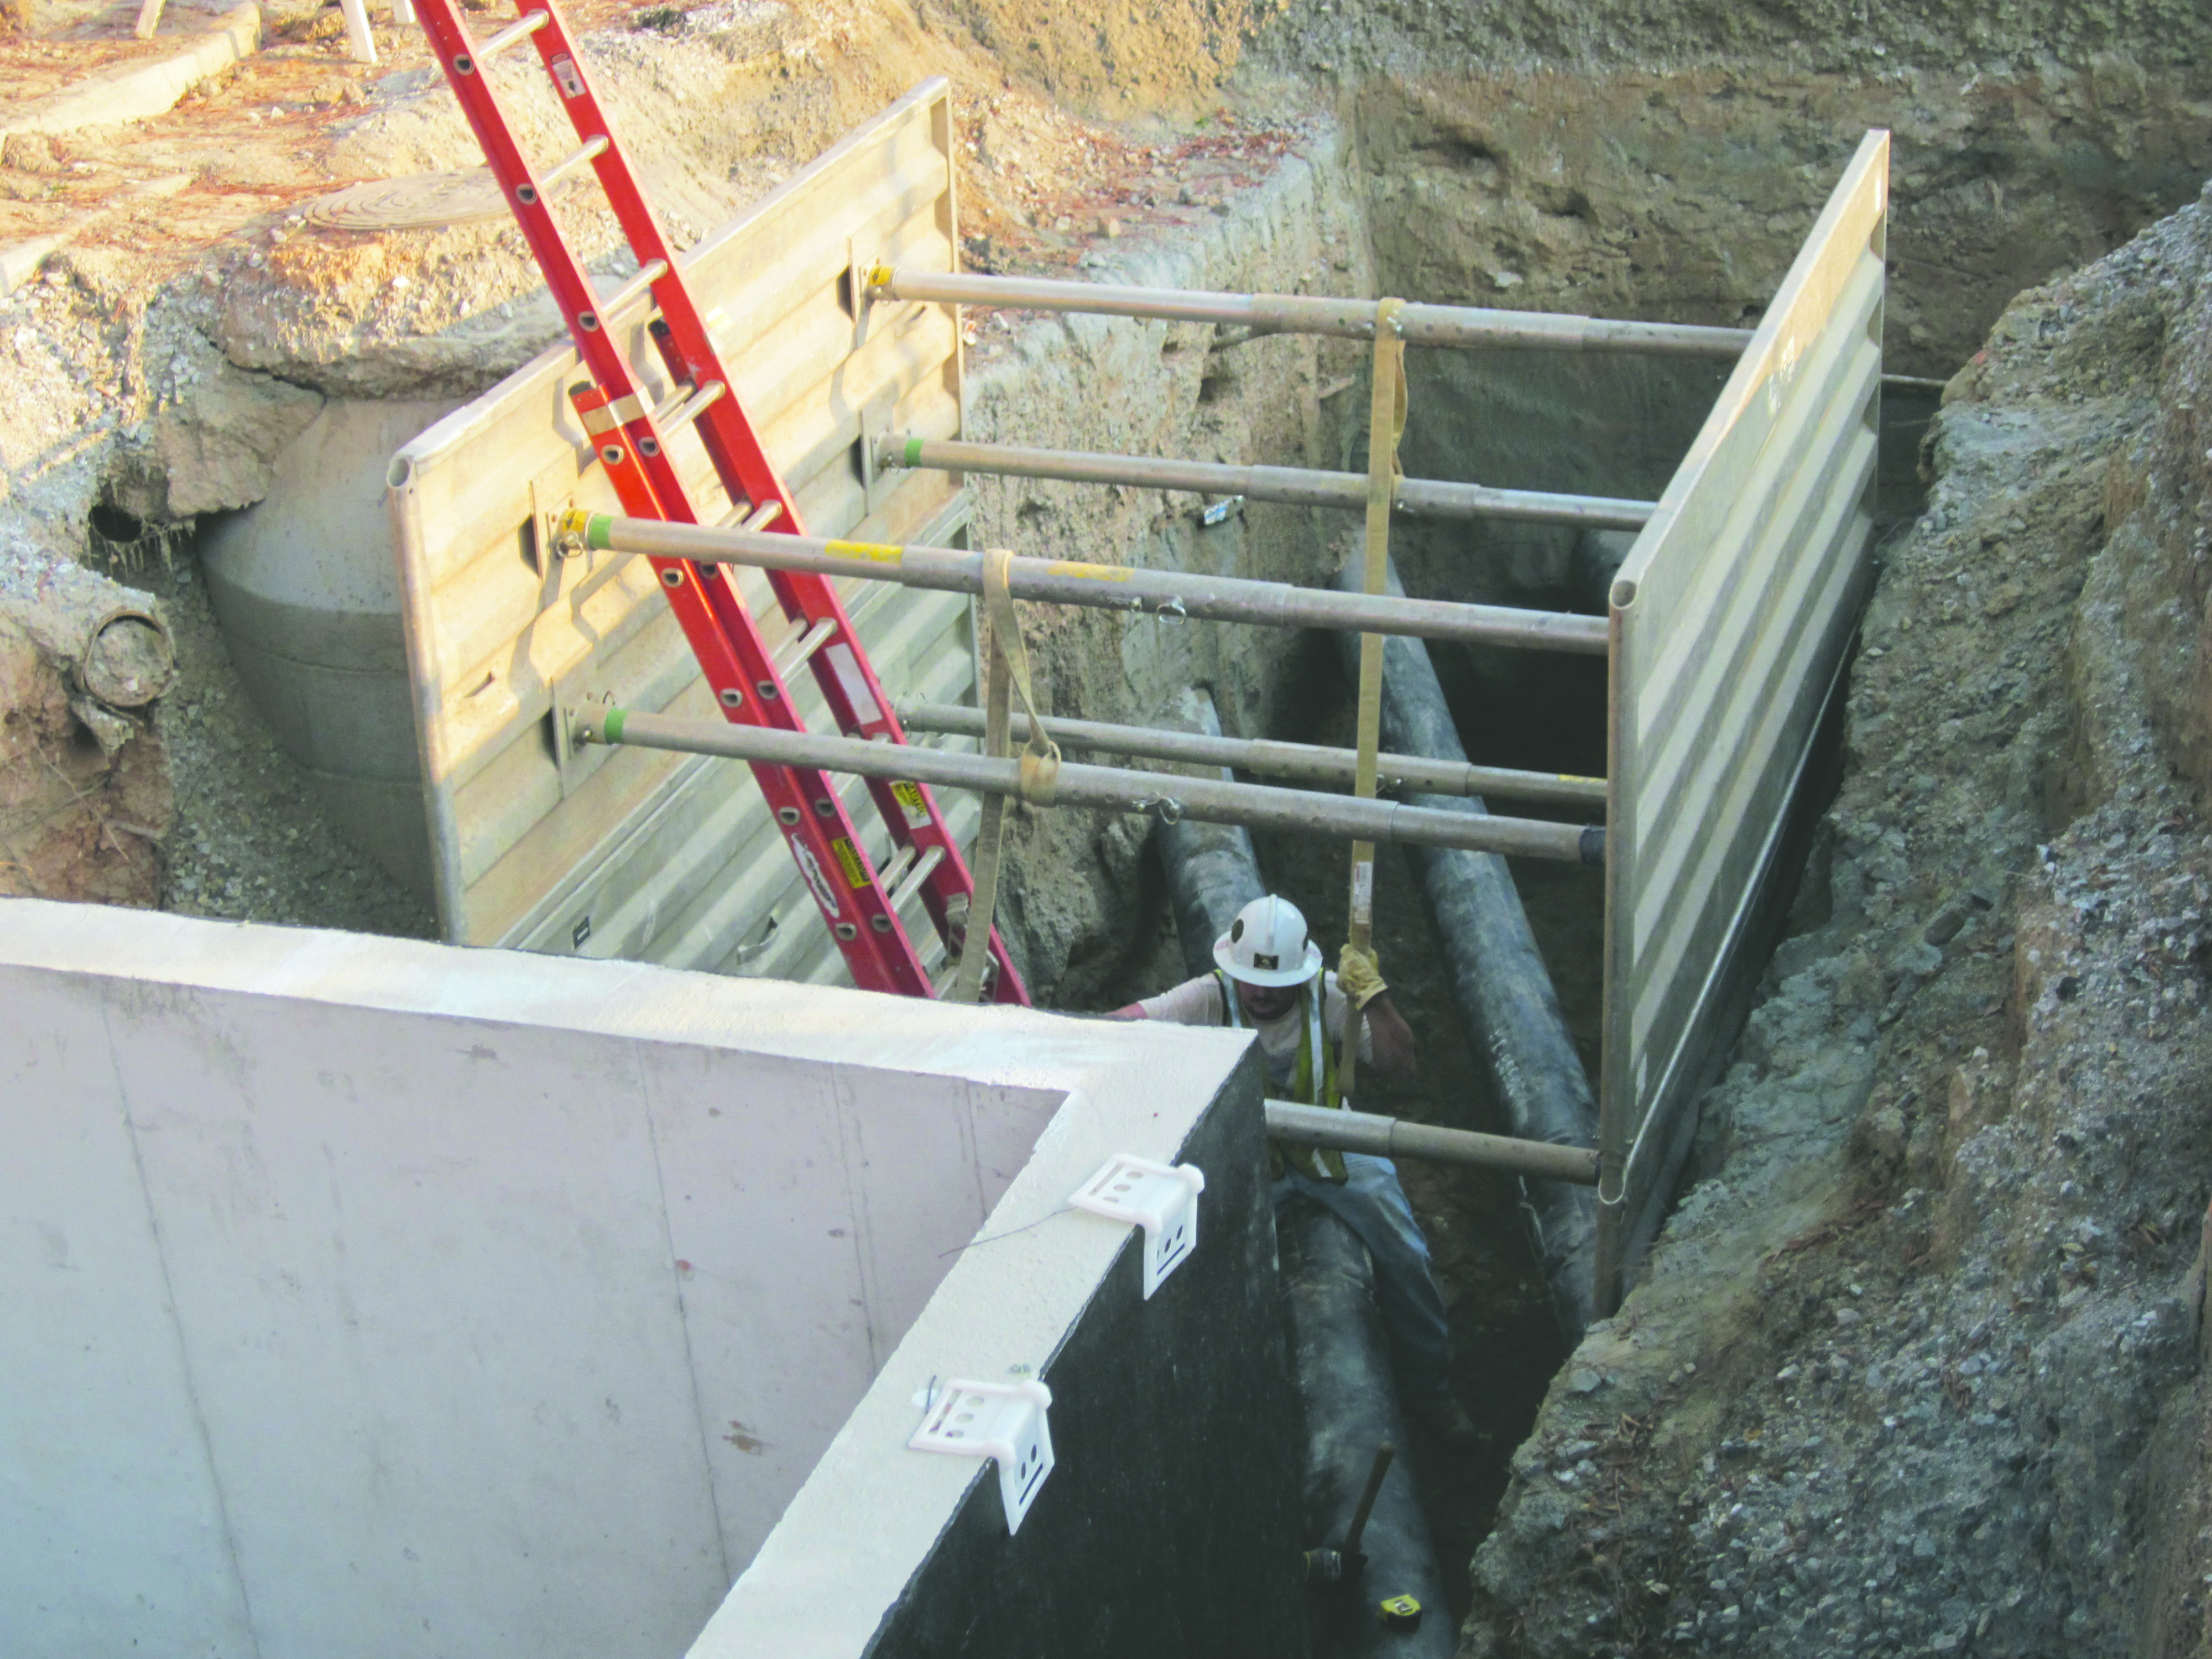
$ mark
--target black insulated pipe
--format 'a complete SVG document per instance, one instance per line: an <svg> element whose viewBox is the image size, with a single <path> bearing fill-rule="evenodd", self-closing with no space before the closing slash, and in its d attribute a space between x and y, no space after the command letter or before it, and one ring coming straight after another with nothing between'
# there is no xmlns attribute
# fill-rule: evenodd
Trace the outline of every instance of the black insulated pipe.
<svg viewBox="0 0 2212 1659"><path fill-rule="evenodd" d="M1371 1261L1355 1233L1333 1213L1303 1195L1277 1208L1278 1250L1289 1315L1293 1364L1307 1426L1303 1505L1309 1531L1321 1547L1336 1551L1350 1534L1380 1444L1407 1445L1375 1294ZM1457 1645L1457 1631L1407 1461L1397 1457L1387 1469L1358 1539L1362 1564L1347 1559L1340 1583L1310 1586L1316 1653L1334 1659L1450 1659ZM1397 1596L1413 1596L1422 1610L1417 1627L1386 1626L1380 1604Z"/></svg>
<svg viewBox="0 0 2212 1659"><path fill-rule="evenodd" d="M1278 1247L1305 1428L1304 1513L1310 1544L1315 1552L1335 1551L1346 1537L1380 1444L1407 1445L1366 1251L1355 1235L1333 1214L1303 1198L1277 1210ZM1362 1531L1358 1549L1368 1559L1364 1570L1343 1583L1313 1587L1317 1654L1337 1659L1390 1655L1404 1659L1449 1659L1457 1632L1407 1460L1401 1456L1387 1470ZM1186 967L1192 975L1213 969L1212 944L1245 903L1266 893L1251 837L1243 828L1187 821L1155 825ZM1222 732L1210 695L1191 690L1177 711L1182 724L1212 737ZM1381 1601L1401 1595L1414 1596L1424 1610L1417 1628L1383 1627Z"/></svg>
<svg viewBox="0 0 2212 1659"><path fill-rule="evenodd" d="M1596 1145L1597 1110L1593 1092L1506 861L1500 856L1408 846L1404 851L1422 886L1450 971L1456 996L1510 1137L1586 1148ZM1534 1180L1522 1182L1534 1241L1563 1334L1572 1347L1595 1317L1595 1194L1589 1187ZM1426 647L1415 640L1387 640L1380 738L1384 746L1398 753L1464 763L1466 755ZM1486 810L1480 798L1419 795L1406 799L1443 810L1480 815ZM1360 573L1349 563L1336 579L1340 589L1357 590ZM1389 591L1404 592L1394 566L1389 573ZM1356 661L1356 641L1344 638L1347 664Z"/></svg>
<svg viewBox="0 0 2212 1659"><path fill-rule="evenodd" d="M1246 827L1183 819L1157 823L1152 834L1164 864L1169 894L1187 971L1194 975L1214 970L1212 946L1245 904L1265 895L1252 836ZM1183 691L1176 722L1207 737L1221 737L1222 731L1211 695L1201 689ZM1234 776L1225 767L1214 775L1227 781Z"/></svg>

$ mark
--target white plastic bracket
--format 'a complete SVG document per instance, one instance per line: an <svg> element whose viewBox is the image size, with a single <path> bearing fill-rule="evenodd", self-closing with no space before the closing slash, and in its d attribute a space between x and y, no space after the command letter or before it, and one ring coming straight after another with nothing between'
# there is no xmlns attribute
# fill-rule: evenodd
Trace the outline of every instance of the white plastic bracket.
<svg viewBox="0 0 2212 1659"><path fill-rule="evenodd" d="M1069 1200L1071 1206L1121 1222L1141 1224L1146 1234L1142 1295L1148 1300L1160 1285L1194 1249L1198 1236L1198 1198L1206 1183L1202 1171L1193 1164L1170 1166L1123 1154L1112 1158Z"/></svg>
<svg viewBox="0 0 2212 1659"><path fill-rule="evenodd" d="M951 1380L927 1409L923 1423L908 1441L910 1449L996 1459L1001 1496L1010 1535L1015 1533L1055 1462L1048 1420L1051 1394L1042 1382L1031 1379L1008 1385Z"/></svg>

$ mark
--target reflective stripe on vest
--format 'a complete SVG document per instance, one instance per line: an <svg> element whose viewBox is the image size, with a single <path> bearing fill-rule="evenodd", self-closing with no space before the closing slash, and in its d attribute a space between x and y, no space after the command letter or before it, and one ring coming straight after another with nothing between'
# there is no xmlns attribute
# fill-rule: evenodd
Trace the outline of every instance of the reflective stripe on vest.
<svg viewBox="0 0 2212 1659"><path fill-rule="evenodd" d="M1326 971L1319 971L1300 988L1305 1015L1304 1035L1295 1061L1291 1089L1293 1098L1301 1103L1342 1108L1347 1103L1337 1097L1337 1045L1323 1041L1323 1012L1326 998ZM1342 1183L1347 1177L1341 1153L1333 1149L1285 1146L1270 1141L1271 1172L1279 1176L1285 1164L1316 1179ZM1222 969L1215 969L1214 974L1223 1001L1224 1022L1231 1029L1246 1029L1234 985ZM1321 1088L1316 1091L1313 1057L1317 1051L1322 1055Z"/></svg>

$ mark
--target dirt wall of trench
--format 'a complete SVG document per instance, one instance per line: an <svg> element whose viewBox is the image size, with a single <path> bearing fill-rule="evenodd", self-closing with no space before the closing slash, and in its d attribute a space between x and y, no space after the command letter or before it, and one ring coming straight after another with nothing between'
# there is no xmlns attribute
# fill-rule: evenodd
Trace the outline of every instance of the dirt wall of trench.
<svg viewBox="0 0 2212 1659"><path fill-rule="evenodd" d="M2212 211L2196 206L2081 272L2020 297L1948 392L1929 449L1936 478L1929 511L1887 553L1850 697L1847 775L1796 915L1728 1075L1705 1102L1695 1179L1627 1304L1567 1363L1515 1468L1499 1525L1478 1553L1467 1654L1741 1652L2197 1654L2205 1644L2200 1224L2212 1182L2212 1029L2204 966L2212 864L2194 736L2202 720L2203 569L2212 501L2196 403L2212 352Z"/></svg>

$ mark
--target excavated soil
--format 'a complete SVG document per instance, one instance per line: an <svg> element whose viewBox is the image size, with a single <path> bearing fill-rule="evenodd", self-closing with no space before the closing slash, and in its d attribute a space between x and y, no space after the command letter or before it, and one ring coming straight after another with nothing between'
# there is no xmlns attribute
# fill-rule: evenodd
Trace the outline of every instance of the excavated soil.
<svg viewBox="0 0 2212 1659"><path fill-rule="evenodd" d="M2198 404L2212 360L2212 211L2197 206L2076 276L2020 297L1948 392L1930 439L1931 507L1887 555L1850 696L1847 775L1766 988L1725 1079L1705 1103L1696 1176L1634 1294L1571 1359L1521 1449L1498 1528L1479 1552L1469 1653L2197 1654L2206 1644L2202 1230L2212 1176L2212 1041L2205 977L2212 852L2203 815L2202 613L2212 478Z"/></svg>

